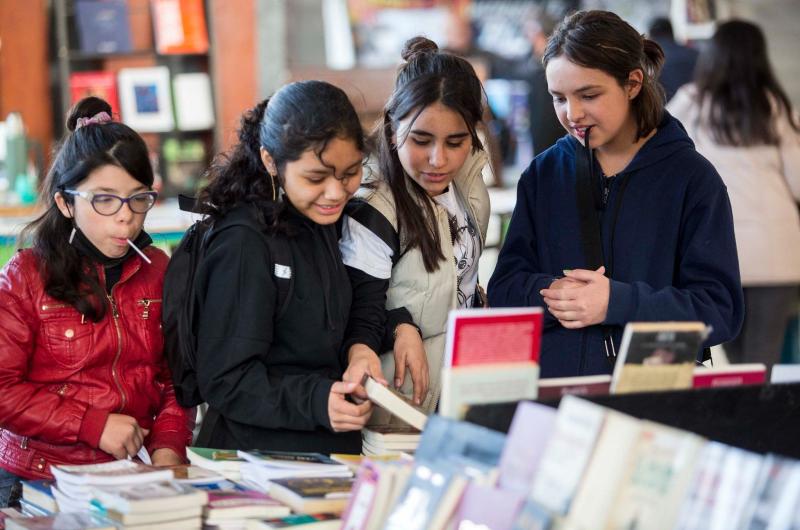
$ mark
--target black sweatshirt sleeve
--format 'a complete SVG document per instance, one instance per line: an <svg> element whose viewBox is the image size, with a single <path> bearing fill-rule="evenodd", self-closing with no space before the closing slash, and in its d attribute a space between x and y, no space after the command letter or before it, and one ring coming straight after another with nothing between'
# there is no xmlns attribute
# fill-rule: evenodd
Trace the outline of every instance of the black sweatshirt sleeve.
<svg viewBox="0 0 800 530"><path fill-rule="evenodd" d="M270 374L263 360L268 356L273 338L273 320L277 289L268 265L271 261L268 248L261 234L247 227L234 226L217 235L210 243L206 256L198 270L196 288L199 313L198 324L197 373L200 391L205 400L223 416L239 423L273 429L313 430L320 426L331 429L327 411L328 397L333 381L317 373L275 376Z"/></svg>
<svg viewBox="0 0 800 530"><path fill-rule="evenodd" d="M386 295L389 285L389 280L376 278L356 268L346 266L353 292L351 307L344 346L345 358L346 353L353 344L362 343L369 347L379 354L383 352L382 345L386 324Z"/></svg>

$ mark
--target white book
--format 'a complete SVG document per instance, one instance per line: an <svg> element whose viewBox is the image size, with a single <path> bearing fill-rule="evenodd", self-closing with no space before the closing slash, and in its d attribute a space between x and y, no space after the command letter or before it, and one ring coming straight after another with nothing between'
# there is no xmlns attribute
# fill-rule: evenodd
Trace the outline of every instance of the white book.
<svg viewBox="0 0 800 530"><path fill-rule="evenodd" d="M678 511L688 485L693 477L696 462L704 443L704 439L692 433L652 422L644 421L638 438L632 450L625 473L620 483L620 487L606 527L609 530L626 530L632 528L640 530L673 530Z"/></svg>
<svg viewBox="0 0 800 530"><path fill-rule="evenodd" d="M428 417L422 410L415 406L404 396L398 392L379 383L369 376L366 376L363 385L370 400L420 431L424 430Z"/></svg>
<svg viewBox="0 0 800 530"><path fill-rule="evenodd" d="M206 491L194 488L188 485L171 482L159 482L155 483L139 484L116 486L92 487L91 495L104 509L111 510L124 514L139 512L161 512L205 505L208 499Z"/></svg>
<svg viewBox="0 0 800 530"><path fill-rule="evenodd" d="M175 106L176 124L178 129L184 131L206 130L213 128L215 121L214 110L210 78L206 72L188 73L176 74L173 79L173 89Z"/></svg>
<svg viewBox="0 0 800 530"><path fill-rule="evenodd" d="M531 495L532 500L550 511L560 515L566 514L583 476L584 471L592 453L607 410L600 406L574 396L565 396L561 402L556 420L554 431L549 440L543 454L537 476L535 477Z"/></svg>
<svg viewBox="0 0 800 530"><path fill-rule="evenodd" d="M54 477L60 486L64 484L87 485L107 485L130 484L171 480L174 476L172 470L158 468L137 463L130 460L117 460L112 462L84 465L54 465L51 469Z"/></svg>
<svg viewBox="0 0 800 530"><path fill-rule="evenodd" d="M741 519L745 516L744 511L751 497L755 493L761 468L765 461L762 455L743 450L735 447L730 447L725 455L717 488L717 492L713 510L708 523L708 530L729 530L736 527Z"/></svg>
<svg viewBox="0 0 800 530"><path fill-rule="evenodd" d="M633 448L640 437L643 422L631 416L610 410L606 415L600 435L588 466L569 511L565 525L568 530L592 530L597 528L599 522L603 522L608 519L620 486L627 469L627 462L631 457Z"/></svg>

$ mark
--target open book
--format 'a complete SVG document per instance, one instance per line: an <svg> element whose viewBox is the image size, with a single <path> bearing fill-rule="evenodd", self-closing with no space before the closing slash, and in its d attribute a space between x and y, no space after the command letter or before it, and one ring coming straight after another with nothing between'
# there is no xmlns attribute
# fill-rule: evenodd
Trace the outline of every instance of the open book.
<svg viewBox="0 0 800 530"><path fill-rule="evenodd" d="M362 383L370 400L412 426L419 430L423 430L428 418L426 414L403 395L395 390L382 385L366 374Z"/></svg>

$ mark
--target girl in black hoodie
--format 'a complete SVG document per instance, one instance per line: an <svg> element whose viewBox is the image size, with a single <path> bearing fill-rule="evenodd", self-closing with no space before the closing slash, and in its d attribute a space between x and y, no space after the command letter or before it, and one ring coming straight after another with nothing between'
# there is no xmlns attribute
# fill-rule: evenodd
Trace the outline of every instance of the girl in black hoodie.
<svg viewBox="0 0 800 530"><path fill-rule="evenodd" d="M210 169L211 182L201 193L199 201L215 227L204 259L198 268L196 289L199 312L197 371L199 389L210 408L196 445L224 448L360 453L360 431L372 412L369 400L359 404L347 399L349 394L364 394L359 384L341 382L345 369L377 364L377 356L366 348L351 356L343 344L352 295L350 284L337 247L337 223L348 200L360 185L365 146L362 125L343 91L323 81L306 81L289 84L243 116L238 144L229 156L221 157ZM290 251L291 263L278 263L266 238L278 238ZM277 280L292 277L287 303L278 307Z"/></svg>

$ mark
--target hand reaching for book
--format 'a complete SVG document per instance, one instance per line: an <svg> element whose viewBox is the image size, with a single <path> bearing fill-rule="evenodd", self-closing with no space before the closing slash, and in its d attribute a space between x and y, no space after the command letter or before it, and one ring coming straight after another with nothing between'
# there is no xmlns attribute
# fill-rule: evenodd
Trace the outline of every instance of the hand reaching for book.
<svg viewBox="0 0 800 530"><path fill-rule="evenodd" d="M141 428L138 424L135 418L127 415L111 413L108 417L102 433L99 444L100 449L112 455L118 459L125 459L129 456L136 456L150 430Z"/></svg>
<svg viewBox="0 0 800 530"><path fill-rule="evenodd" d="M388 384L382 374L381 363L376 353L370 348L363 344L358 343L352 345L348 352L348 366L342 378L343 382L352 382L358 384L353 395L358 403L368 399L361 384L366 374L382 384Z"/></svg>
<svg viewBox="0 0 800 530"><path fill-rule="evenodd" d="M406 371L411 378L413 387L413 401L415 405L421 405L427 394L429 387L429 368L426 354L421 336L417 328L408 324L399 324L395 334L394 352L395 364L394 384L395 388L400 389L405 381Z"/></svg>
<svg viewBox="0 0 800 530"><path fill-rule="evenodd" d="M610 281L604 274L605 268L601 267L595 271L579 269L565 271L565 280L577 281L583 284L576 286L568 282L555 288L551 287L540 291L548 310L558 319L562 326L569 329L578 329L602 323L606 318L610 296ZM556 280L555 284L562 280Z"/></svg>
<svg viewBox="0 0 800 530"><path fill-rule="evenodd" d="M359 404L352 403L346 400L346 396L353 393L361 384L350 382L335 382L332 386L329 396L328 407L328 411L331 427L334 432L340 432L360 430L365 426L371 415L373 406L371 401L365 401Z"/></svg>

